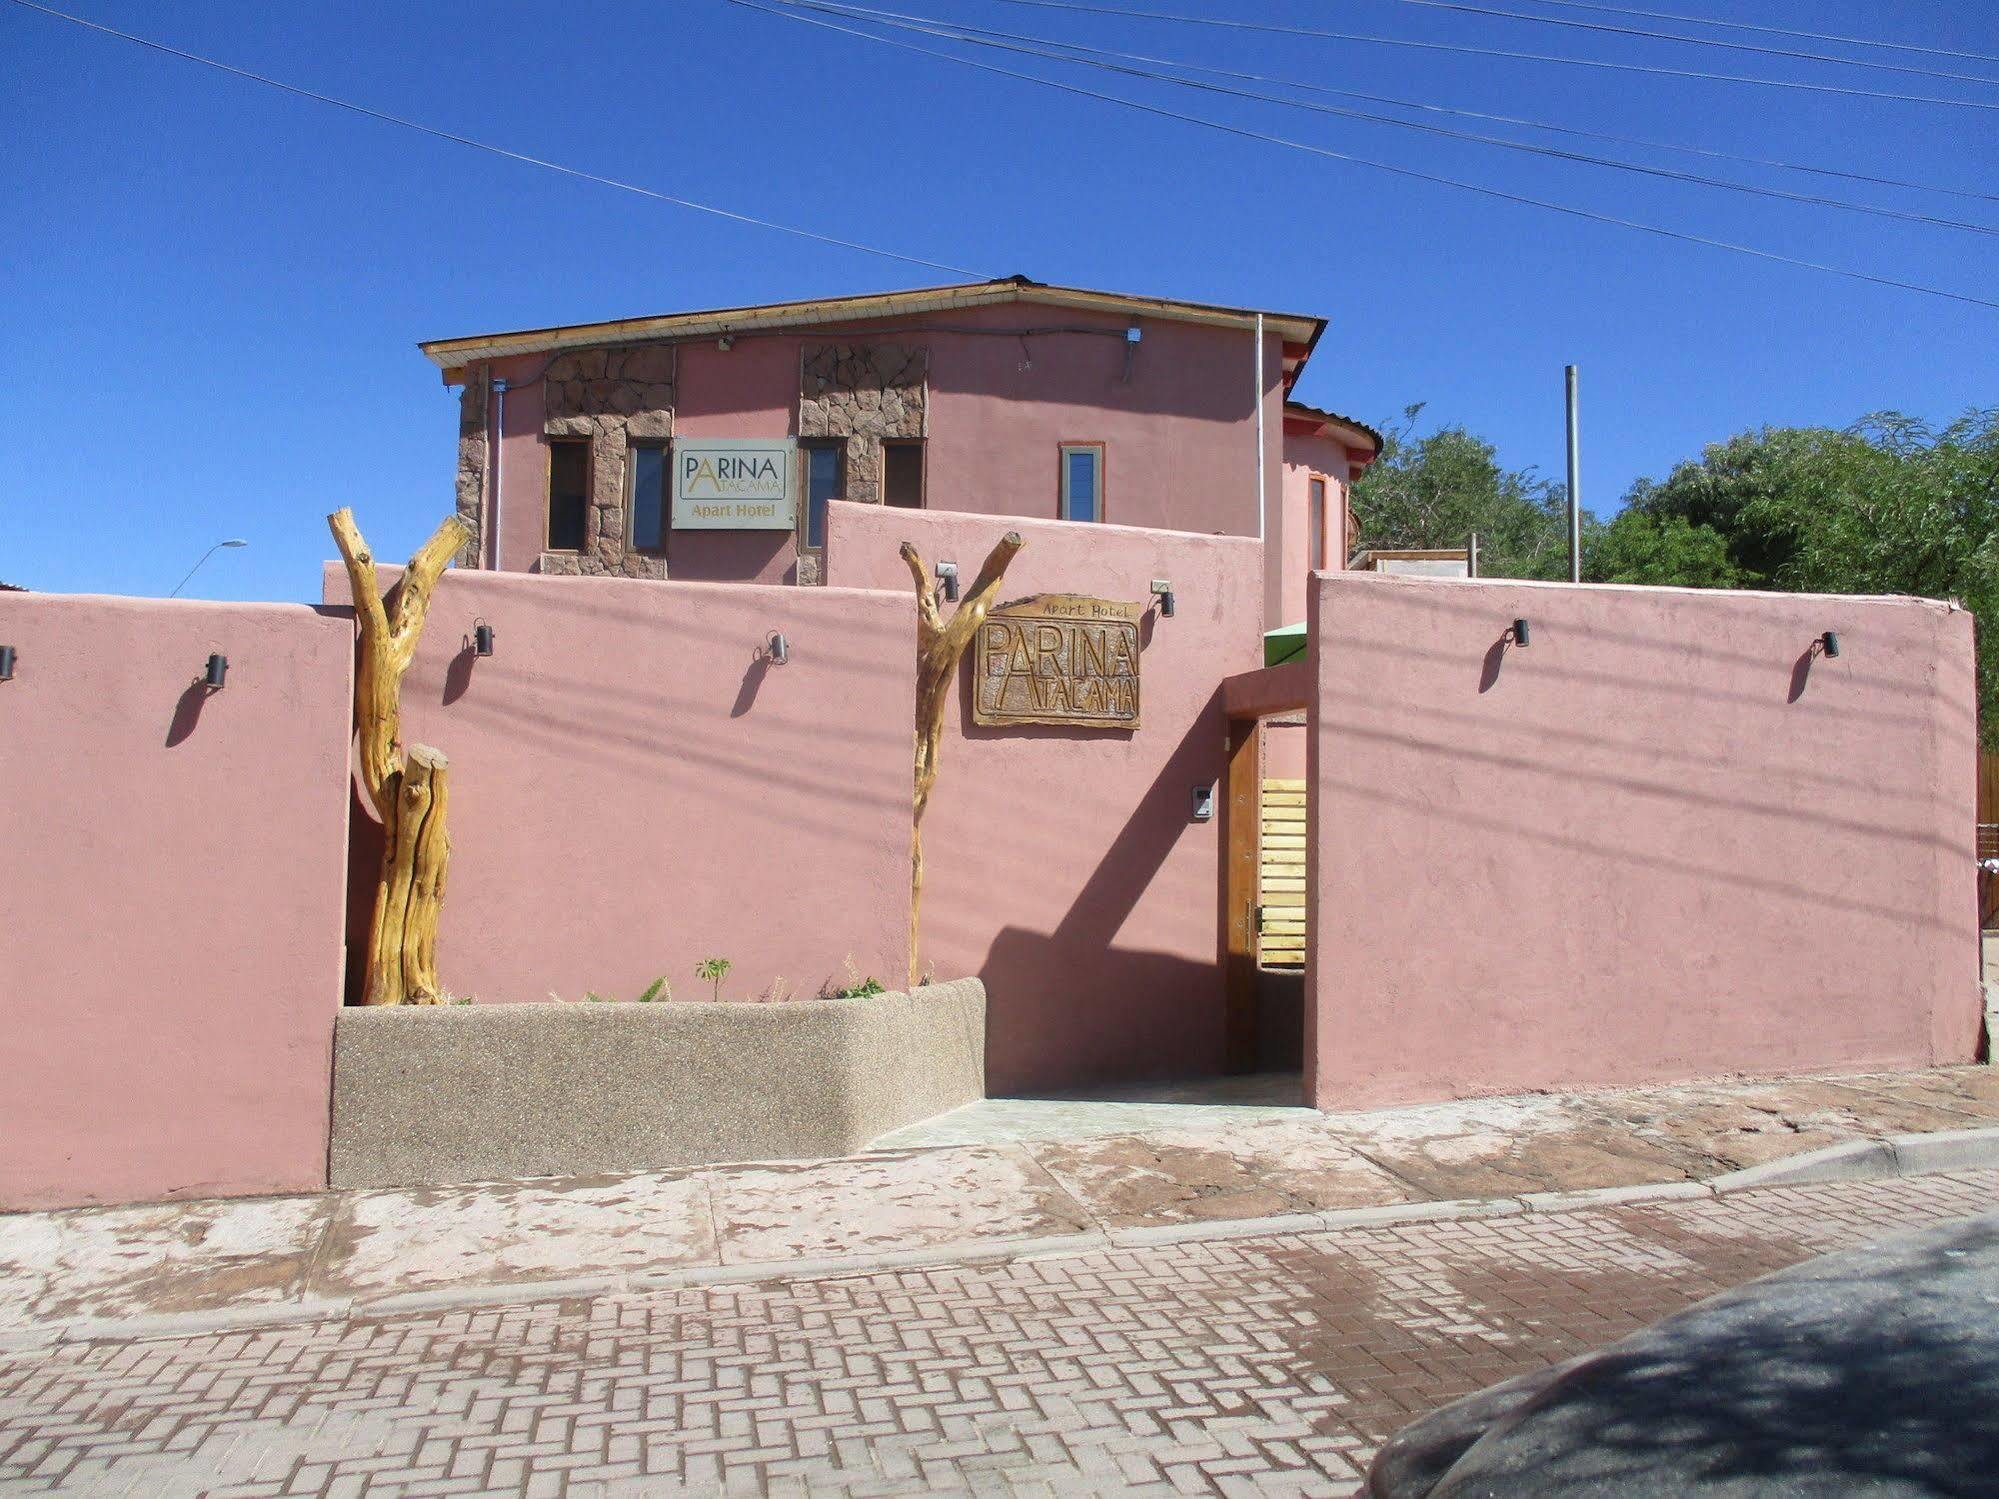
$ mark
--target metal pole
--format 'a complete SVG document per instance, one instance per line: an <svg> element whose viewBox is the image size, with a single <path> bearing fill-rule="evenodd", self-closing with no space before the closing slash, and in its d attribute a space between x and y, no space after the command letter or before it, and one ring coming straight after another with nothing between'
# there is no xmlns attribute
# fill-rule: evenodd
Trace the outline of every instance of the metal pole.
<svg viewBox="0 0 1999 1499"><path fill-rule="evenodd" d="M1469 533L1467 549L1467 576L1476 579L1479 575L1478 565L1479 561L1477 532Z"/></svg>
<svg viewBox="0 0 1999 1499"><path fill-rule="evenodd" d="M1253 368L1253 391L1255 422L1256 460L1256 500L1258 515L1258 539L1264 541L1266 526L1266 498L1264 390L1264 316L1260 311L1255 317Z"/></svg>
<svg viewBox="0 0 1999 1499"><path fill-rule="evenodd" d="M1567 486L1570 582L1581 582L1580 470L1579 458L1578 367L1572 364L1565 367L1567 431Z"/></svg>

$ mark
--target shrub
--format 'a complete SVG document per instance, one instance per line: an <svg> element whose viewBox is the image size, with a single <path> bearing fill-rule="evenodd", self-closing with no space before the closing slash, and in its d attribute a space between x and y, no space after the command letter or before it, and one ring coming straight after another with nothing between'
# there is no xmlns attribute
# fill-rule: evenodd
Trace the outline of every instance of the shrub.
<svg viewBox="0 0 1999 1499"><path fill-rule="evenodd" d="M720 1001L720 984L732 967L732 961L724 957L711 957L697 964L695 971L697 977L713 984L715 1001Z"/></svg>

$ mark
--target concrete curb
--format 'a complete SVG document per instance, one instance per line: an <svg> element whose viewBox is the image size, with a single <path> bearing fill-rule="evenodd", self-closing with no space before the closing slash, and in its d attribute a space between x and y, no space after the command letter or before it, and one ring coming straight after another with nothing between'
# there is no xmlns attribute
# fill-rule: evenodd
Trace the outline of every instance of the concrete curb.
<svg viewBox="0 0 1999 1499"><path fill-rule="evenodd" d="M0 1329L0 1353L30 1353L66 1343L177 1338L334 1320L370 1320L428 1312L719 1286L872 1275L912 1269L1069 1256L1177 1243L1262 1237L1294 1237L1419 1222L1572 1212L1659 1201L1688 1200L1772 1187L1999 1168L1999 1126L1852 1141L1700 1181L1689 1180L1485 1198L1407 1202L1230 1220L1198 1221L1047 1236L976 1240L841 1256L619 1272L572 1278L462 1285L363 1297L315 1297L293 1302L116 1319L86 1319Z"/></svg>
<svg viewBox="0 0 1999 1499"><path fill-rule="evenodd" d="M1923 1174L1928 1172L1999 1167L1999 1126L1850 1141L1714 1177L1710 1184L1716 1193L1725 1194L1753 1188Z"/></svg>

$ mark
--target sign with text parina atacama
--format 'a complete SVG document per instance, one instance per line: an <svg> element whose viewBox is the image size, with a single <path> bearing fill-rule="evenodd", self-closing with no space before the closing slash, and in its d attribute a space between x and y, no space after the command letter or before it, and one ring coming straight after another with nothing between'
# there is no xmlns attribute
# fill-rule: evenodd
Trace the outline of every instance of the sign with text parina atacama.
<svg viewBox="0 0 1999 1499"><path fill-rule="evenodd" d="M672 449L671 515L674 529L785 530L796 527L796 443L788 439L676 439Z"/></svg>
<svg viewBox="0 0 1999 1499"><path fill-rule="evenodd" d="M976 635L972 713L973 723L984 726L1042 724L1130 731L1140 726L1140 604L1065 594L1046 594L994 607Z"/></svg>

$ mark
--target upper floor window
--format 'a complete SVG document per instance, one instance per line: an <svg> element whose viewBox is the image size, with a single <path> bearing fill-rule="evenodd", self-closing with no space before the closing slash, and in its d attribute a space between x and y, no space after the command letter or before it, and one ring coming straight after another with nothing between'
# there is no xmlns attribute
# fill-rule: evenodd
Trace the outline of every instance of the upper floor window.
<svg viewBox="0 0 1999 1499"><path fill-rule="evenodd" d="M805 504L801 513L801 545L808 550L819 550L824 544L828 501L844 497L844 441L837 439L816 439L802 444L802 461L804 472Z"/></svg>
<svg viewBox="0 0 1999 1499"><path fill-rule="evenodd" d="M883 455L883 499L887 505L904 508L923 508L924 501L925 454L922 439L884 442Z"/></svg>
<svg viewBox="0 0 1999 1499"><path fill-rule="evenodd" d="M670 450L665 444L646 444L632 447L629 460L630 490L628 500L632 548L642 552L661 553L666 552L669 527L669 500Z"/></svg>
<svg viewBox="0 0 1999 1499"><path fill-rule="evenodd" d="M1060 519L1072 521L1100 521L1103 516L1103 483L1104 449L1101 443L1062 444L1060 448Z"/></svg>
<svg viewBox="0 0 1999 1499"><path fill-rule="evenodd" d="M1308 508L1309 539L1308 568L1315 570L1324 570L1330 566L1327 560L1326 543L1328 528L1327 496L1328 488L1326 480L1322 476L1315 475L1310 478Z"/></svg>
<svg viewBox="0 0 1999 1499"><path fill-rule="evenodd" d="M588 440L552 440L548 443L549 475L547 510L546 549L552 551L579 551L584 547L590 484L590 446Z"/></svg>

